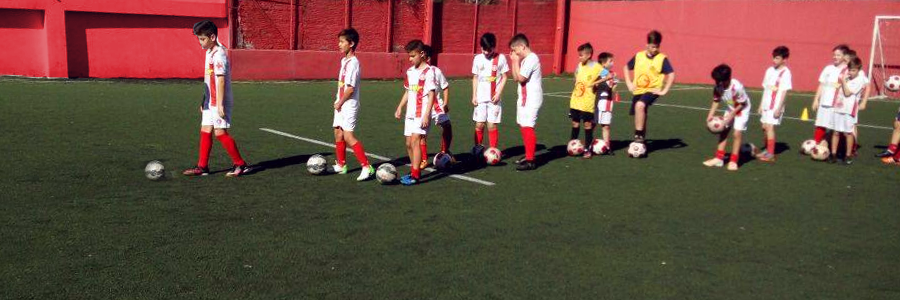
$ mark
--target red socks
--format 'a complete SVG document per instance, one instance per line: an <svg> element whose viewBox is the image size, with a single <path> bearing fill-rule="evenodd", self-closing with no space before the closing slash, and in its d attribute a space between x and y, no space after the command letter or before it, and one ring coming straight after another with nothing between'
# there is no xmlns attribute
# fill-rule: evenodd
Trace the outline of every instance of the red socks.
<svg viewBox="0 0 900 300"><path fill-rule="evenodd" d="M411 177L412 177L418 180L420 177L420 171L418 167L419 166L413 166L411 172Z"/></svg>
<svg viewBox="0 0 900 300"><path fill-rule="evenodd" d="M212 145L212 132L206 132L200 131L200 139L199 158L197 164L198 167L203 168L207 168Z"/></svg>
<svg viewBox="0 0 900 300"><path fill-rule="evenodd" d="M900 152L894 152L894 153L893 157L895 161L900 161Z"/></svg>
<svg viewBox="0 0 900 300"><path fill-rule="evenodd" d="M357 143L351 146L358 161L360 162L361 166L365 167L369 165L369 163L363 146L361 142L357 142Z"/></svg>
<svg viewBox="0 0 900 300"><path fill-rule="evenodd" d="M217 136L217 138L228 153L231 158L232 158L233 164L239 166L243 166L247 164L242 158L236 145L236 143L232 137L227 133Z"/></svg>
<svg viewBox="0 0 900 300"><path fill-rule="evenodd" d="M521 127L521 132L523 140L525 151L525 157L527 161L534 161L536 148L536 141L537 141L535 132L533 127Z"/></svg>
<svg viewBox="0 0 900 300"><path fill-rule="evenodd" d="M422 161L427 161L427 144L423 138L422 142L420 142L420 146L421 156Z"/></svg>
<svg viewBox="0 0 900 300"><path fill-rule="evenodd" d="M715 154L715 158L722 160L724 160L725 152L724 150L717 150Z"/></svg>
<svg viewBox="0 0 900 300"><path fill-rule="evenodd" d="M447 125L442 129L441 150L442 152L447 153L450 147L452 140L452 128L448 122Z"/></svg>
<svg viewBox="0 0 900 300"><path fill-rule="evenodd" d="M776 140L774 139L768 139L766 140L767 148L767 152L773 155L775 154L775 148Z"/></svg>
<svg viewBox="0 0 900 300"><path fill-rule="evenodd" d="M334 144L336 144L336 150L335 152L337 164L342 166L346 164L346 142L342 140L343 141L338 141Z"/></svg>
<svg viewBox="0 0 900 300"><path fill-rule="evenodd" d="M476 129L475 132L475 144L477 145L481 145L483 142L483 134L484 132L485 131Z"/></svg>
<svg viewBox="0 0 900 300"><path fill-rule="evenodd" d="M740 152L733 152L730 157L730 162L737 163L739 162Z"/></svg>
<svg viewBox="0 0 900 300"><path fill-rule="evenodd" d="M497 147L499 139L499 131L496 127L494 128L489 130L489 141L490 147L495 148Z"/></svg>
<svg viewBox="0 0 900 300"><path fill-rule="evenodd" d="M890 146L889 144L887 151L888 151L895 154L898 153L898 144L891 144Z"/></svg>
<svg viewBox="0 0 900 300"><path fill-rule="evenodd" d="M817 145L818 144L824 139L824 138L826 134L826 129L822 127L816 127L815 130L814 135L814 139Z"/></svg>

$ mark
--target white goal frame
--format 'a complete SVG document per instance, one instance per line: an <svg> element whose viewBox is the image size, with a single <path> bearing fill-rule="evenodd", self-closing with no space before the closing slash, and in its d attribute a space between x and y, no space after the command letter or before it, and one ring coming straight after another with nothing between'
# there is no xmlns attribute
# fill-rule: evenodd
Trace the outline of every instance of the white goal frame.
<svg viewBox="0 0 900 300"><path fill-rule="evenodd" d="M880 56L882 66L884 63L883 45L880 33L879 23L883 20L895 20L900 21L900 16L876 16L874 21L872 35L872 41L870 49L869 62L868 70L870 78L874 80L875 76L873 67L874 67L876 47ZM887 98L884 91L884 83L875 83L882 87L877 91L878 95L873 95L872 99L880 99ZM881 78L886 78L883 67L882 70L882 74Z"/></svg>

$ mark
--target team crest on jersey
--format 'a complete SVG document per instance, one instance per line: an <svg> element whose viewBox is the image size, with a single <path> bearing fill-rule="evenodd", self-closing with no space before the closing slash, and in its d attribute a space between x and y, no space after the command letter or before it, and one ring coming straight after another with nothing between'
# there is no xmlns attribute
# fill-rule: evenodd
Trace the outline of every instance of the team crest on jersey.
<svg viewBox="0 0 900 300"><path fill-rule="evenodd" d="M224 69L224 63L220 62L218 62L215 64L215 68L218 69Z"/></svg>
<svg viewBox="0 0 900 300"><path fill-rule="evenodd" d="M414 92L418 92L421 88L421 86L417 85L411 85L409 88L410 90Z"/></svg>

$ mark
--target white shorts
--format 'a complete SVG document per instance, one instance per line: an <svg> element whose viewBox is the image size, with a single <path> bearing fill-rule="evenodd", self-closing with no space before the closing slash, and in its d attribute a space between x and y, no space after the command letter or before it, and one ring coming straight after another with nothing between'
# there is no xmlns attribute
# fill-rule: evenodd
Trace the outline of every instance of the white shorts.
<svg viewBox="0 0 900 300"><path fill-rule="evenodd" d="M411 136L412 134L427 135L430 127L430 121L425 129L421 128L422 120L421 118L406 118L404 126L404 136Z"/></svg>
<svg viewBox="0 0 900 300"><path fill-rule="evenodd" d="M820 106L817 111L816 119L815 124L816 127L823 127L829 129L834 129L834 124L833 120L834 116L834 109L831 107Z"/></svg>
<svg viewBox="0 0 900 300"><path fill-rule="evenodd" d="M748 126L750 118L750 114L748 111L744 111L739 115L735 115L733 119L732 129L736 131L746 131L748 128Z"/></svg>
<svg viewBox="0 0 900 300"><path fill-rule="evenodd" d="M856 122L856 118L848 114L838 113L833 114L833 122L834 128L833 128L836 132L847 133L854 133Z"/></svg>
<svg viewBox="0 0 900 300"><path fill-rule="evenodd" d="M332 127L336 128L340 127L342 130L347 131L353 132L355 128L357 121L358 105L352 103L348 100L349 101L345 101L341 108L341 111L334 110L334 114L333 123Z"/></svg>
<svg viewBox="0 0 900 300"><path fill-rule="evenodd" d="M439 125L450 121L450 116L446 113L442 113L440 114L432 114L432 118L434 126L435 125Z"/></svg>
<svg viewBox="0 0 900 300"><path fill-rule="evenodd" d="M597 111L595 115L596 115L596 123L600 124L601 125L610 125L612 120L612 112L610 111Z"/></svg>
<svg viewBox="0 0 900 300"><path fill-rule="evenodd" d="M501 123L502 115L502 108L501 103L494 104L490 102L481 102L474 108L473 115L473 122L485 122L492 123L496 124Z"/></svg>
<svg viewBox="0 0 900 300"><path fill-rule="evenodd" d="M216 129L227 129L231 127L230 120L231 114L231 110L226 106L225 113L225 118L219 117L217 107L210 106L208 110L202 110L202 115L201 126L212 126Z"/></svg>
<svg viewBox="0 0 900 300"><path fill-rule="evenodd" d="M783 118L783 113L777 118L774 117L775 113L775 110L763 110L762 114L760 119L762 124L776 125L776 126L781 124L782 116Z"/></svg>
<svg viewBox="0 0 900 300"><path fill-rule="evenodd" d="M523 106L517 106L517 124L522 127L535 127L539 112L540 108L540 103Z"/></svg>

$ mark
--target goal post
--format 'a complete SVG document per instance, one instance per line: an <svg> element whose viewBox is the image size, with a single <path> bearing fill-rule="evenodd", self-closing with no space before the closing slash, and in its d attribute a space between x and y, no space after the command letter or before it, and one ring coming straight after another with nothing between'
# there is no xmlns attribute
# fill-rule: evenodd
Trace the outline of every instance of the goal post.
<svg viewBox="0 0 900 300"><path fill-rule="evenodd" d="M873 98L900 98L900 93L892 92L885 89L884 85L886 80L893 75L900 75L900 16L876 16L874 20L872 35L872 41L869 56L868 70L871 83L874 89L872 94Z"/></svg>

